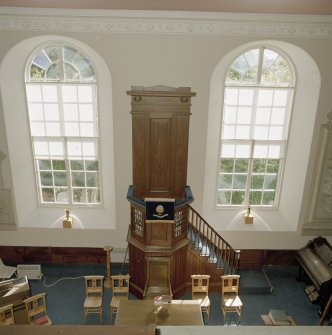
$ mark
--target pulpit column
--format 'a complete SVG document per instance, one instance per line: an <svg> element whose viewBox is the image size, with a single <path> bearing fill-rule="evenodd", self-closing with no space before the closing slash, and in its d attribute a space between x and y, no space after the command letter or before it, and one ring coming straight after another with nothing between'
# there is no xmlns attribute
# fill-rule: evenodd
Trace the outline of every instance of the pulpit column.
<svg viewBox="0 0 332 335"><path fill-rule="evenodd" d="M112 246L105 246L104 249L105 252L106 250L106 254L107 258L106 261L107 273L107 277L104 282L104 287L106 288L110 288L111 286L111 258L110 253L112 252L113 248Z"/></svg>

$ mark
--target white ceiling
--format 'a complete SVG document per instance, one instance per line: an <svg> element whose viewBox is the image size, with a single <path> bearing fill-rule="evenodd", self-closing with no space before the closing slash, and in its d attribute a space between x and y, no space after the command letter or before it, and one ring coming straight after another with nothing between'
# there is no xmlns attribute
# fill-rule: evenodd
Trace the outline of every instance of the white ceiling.
<svg viewBox="0 0 332 335"><path fill-rule="evenodd" d="M328 15L332 15L332 0L166 0L73 0L0 0L0 7L19 7L42 8L60 8L83 9L127 10L151 10L174 11L196 11L219 12L250 13L267 13L290 14L307 14Z"/></svg>

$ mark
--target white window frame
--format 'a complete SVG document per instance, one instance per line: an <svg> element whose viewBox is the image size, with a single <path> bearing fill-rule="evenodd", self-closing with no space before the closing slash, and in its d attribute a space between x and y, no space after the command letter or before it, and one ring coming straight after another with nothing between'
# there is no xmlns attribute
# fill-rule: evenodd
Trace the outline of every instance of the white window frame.
<svg viewBox="0 0 332 335"><path fill-rule="evenodd" d="M60 78L48 80L44 78L40 80L30 80L30 69L33 59L42 51L51 46L57 46L60 57L59 65L65 64L62 55L63 47L69 46L85 56L92 68L94 68L93 64L88 55L77 47L67 42L52 42L43 46L33 53L26 65L26 80L25 80L27 91L29 86L39 85L41 88L48 85L56 86L57 98L56 104L58 109L59 118L57 122L61 133L56 136L45 134L36 136L32 133L30 116L29 118L31 141L35 170L35 174L38 193L39 205L63 206L64 205L72 207L81 206L87 206L98 207L102 205L100 150L99 128L98 121L97 86L95 71L93 78L82 78L79 67L76 72L80 74L79 78L69 79L65 79L64 71L60 70ZM69 85L74 85L79 91L79 87L90 87L92 94L90 105L92 106L92 121L84 122L78 115L77 125L78 129L84 127L84 124L92 124L92 134L88 134L83 135L80 129L77 134L66 134L65 128L64 111L64 102L62 94L62 89ZM56 199L55 193L55 189L61 187L54 184L54 171L52 167L51 170L53 184L48 188L54 190L54 199L50 201L46 201L42 193L42 189L41 172L38 166L38 160L63 160L65 164L67 185L62 190L68 189L67 199L63 200ZM70 162L75 160L81 161L86 168L86 162L92 160L97 162L97 170L90 171L85 168L75 173L81 173L81 180L84 180L84 185L80 187L73 185L73 177L75 170L71 167ZM49 144L54 141L63 143L63 153L59 156L55 153L48 152L44 156L36 152L34 143L39 140ZM79 142L83 145L91 142L94 148L94 155L84 154L84 153L73 155L68 154L68 143L74 141ZM83 201L74 201L74 195L84 191ZM89 188L87 178L88 174L93 180L96 185ZM95 202L93 195L89 201L89 194L97 194ZM45 101L41 98L39 102L44 108ZM76 105L85 105L77 100ZM42 121L46 130L46 119ZM27 103L29 104L28 90L27 92ZM63 69L62 65L59 69Z"/></svg>
<svg viewBox="0 0 332 335"><path fill-rule="evenodd" d="M230 88L243 89L250 89L254 91L254 103L250 106L252 110L251 120L249 125L250 131L249 139L236 139L235 132L233 138L223 138L223 134L225 106L225 100L221 106L223 110L222 115L220 129L220 142L219 159L217 179L217 196L216 200L217 208L231 208L252 206L262 208L277 208L279 203L279 199L283 173L284 161L286 153L288 134L290 127L290 121L292 110L293 95L295 87L295 76L293 68L289 59L281 52L273 48L257 47L252 47L252 48L245 50L235 58L233 60L227 70L224 81L225 85L224 90L224 97L226 97L226 90ZM243 158L248 160L248 171L245 189L244 202L237 204L232 203L232 198L228 204L224 203L224 204L219 203L220 181L221 172L220 171L220 164L222 156L222 149L224 143L245 143L249 144L250 152L249 156ZM263 204L263 197L261 200L260 204L250 204L249 199L251 178L253 173L252 169L253 159L254 159L253 150L255 143L260 143L268 145L275 142L280 144L281 151L284 151L280 156L274 200L273 204ZM256 116L257 108L257 96L260 89L269 90L276 90L280 89L284 90L288 90L286 107L285 109L286 113L283 125L283 130L282 139L277 141L265 139L261 140L254 139L253 130L255 125L254 121ZM291 71L293 80L289 86L275 85L264 85L260 83L262 64L262 51L265 49L269 49L277 53L285 59L288 63L289 70ZM236 60L248 51L258 48L261 53L259 59L259 68L257 76L258 80L256 83L242 83L237 82L231 83L227 82L226 77L228 71ZM233 185L234 177L232 179L232 187L228 190L234 190ZM242 158L234 156L229 158L231 159ZM267 123L267 127L271 127L271 123ZM228 173L234 176L234 170L233 173ZM261 190L264 191L264 185ZM237 121L234 126L238 125Z"/></svg>

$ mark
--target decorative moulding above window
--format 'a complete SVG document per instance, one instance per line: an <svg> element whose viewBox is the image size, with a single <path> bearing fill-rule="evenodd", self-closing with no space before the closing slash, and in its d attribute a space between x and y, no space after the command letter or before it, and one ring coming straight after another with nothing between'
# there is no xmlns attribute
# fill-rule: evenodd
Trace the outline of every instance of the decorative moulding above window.
<svg viewBox="0 0 332 335"><path fill-rule="evenodd" d="M145 11L77 10L10 8L4 7L0 11L0 30L38 31L49 32L95 32L124 33L173 34L206 35L241 36L263 36L311 38L332 38L332 23L331 16L325 15L294 15L252 14L189 12Z"/></svg>
<svg viewBox="0 0 332 335"><path fill-rule="evenodd" d="M317 152L315 159L314 174L312 180L309 198L309 205L307 210L305 222L302 229L302 233L305 235L332 235L332 110L328 115L328 123L321 125Z"/></svg>

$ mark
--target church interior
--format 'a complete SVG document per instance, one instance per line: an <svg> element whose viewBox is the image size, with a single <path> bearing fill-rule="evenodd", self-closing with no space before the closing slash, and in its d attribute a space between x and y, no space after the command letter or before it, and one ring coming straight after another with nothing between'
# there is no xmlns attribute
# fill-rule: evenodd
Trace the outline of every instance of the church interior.
<svg viewBox="0 0 332 335"><path fill-rule="evenodd" d="M332 186L332 5L324 0L282 0L278 1L250 0L178 0L100 0L90 1L0 0L0 204L0 334L35 334L32 325L39 325L41 334L106 334L208 334L212 332L242 334L281 334L280 325L285 334L326 334L332 318ZM266 282L268 292L263 310L246 285L251 279ZM74 293L78 295L79 319L70 318L70 302L63 308L60 303ZM70 278L63 292L56 292L57 285L44 286L47 274L57 282ZM272 297L286 287L294 292L288 292L289 304ZM295 297L299 286L308 307ZM304 309L297 318L293 307L297 305ZM294 278L289 285L283 275ZM316 317L305 316L306 309Z"/></svg>

